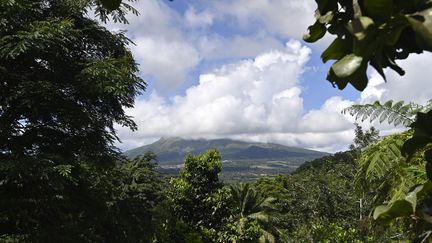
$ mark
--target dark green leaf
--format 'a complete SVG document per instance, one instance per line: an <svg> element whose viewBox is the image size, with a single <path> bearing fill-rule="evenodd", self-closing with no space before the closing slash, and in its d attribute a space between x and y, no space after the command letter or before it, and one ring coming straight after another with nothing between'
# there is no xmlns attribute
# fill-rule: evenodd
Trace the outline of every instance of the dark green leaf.
<svg viewBox="0 0 432 243"><path fill-rule="evenodd" d="M108 10L112 11L118 9L120 5L122 0L100 0L103 6L107 8Z"/></svg>
<svg viewBox="0 0 432 243"><path fill-rule="evenodd" d="M390 205L384 205L376 207L373 213L373 218L378 221L384 224L388 224L393 220L398 217L407 216L411 215L413 212L413 207L411 203L409 201L405 200L398 200L396 201Z"/></svg>
<svg viewBox="0 0 432 243"><path fill-rule="evenodd" d="M338 60L345 56L349 54L352 48L352 44L348 41L340 38L336 38L321 55L322 60L325 64L328 60Z"/></svg>
<svg viewBox="0 0 432 243"><path fill-rule="evenodd" d="M309 32L309 33L304 35L303 38L304 41L312 43L320 39L325 35L326 31L326 27L321 23L317 20L314 24L315 25L309 26L308 30Z"/></svg>
<svg viewBox="0 0 432 243"><path fill-rule="evenodd" d="M350 76L359 69L362 63L363 59L362 57L357 56L353 54L350 54L345 56L341 59L333 64L331 68L336 76L340 78L345 78Z"/></svg>
<svg viewBox="0 0 432 243"><path fill-rule="evenodd" d="M357 19L354 19L347 23L347 28L351 34L352 34L360 41L365 39L368 33L367 33L370 28L374 25L374 21L371 18L364 16L361 17Z"/></svg>
<svg viewBox="0 0 432 243"><path fill-rule="evenodd" d="M418 45L425 49L425 50L432 51L432 8L427 9L408 16L408 19L413 29L416 33L416 34Z"/></svg>
<svg viewBox="0 0 432 243"><path fill-rule="evenodd" d="M371 16L382 19L389 19L392 14L393 8L393 0L364 0L363 5L366 10Z"/></svg>

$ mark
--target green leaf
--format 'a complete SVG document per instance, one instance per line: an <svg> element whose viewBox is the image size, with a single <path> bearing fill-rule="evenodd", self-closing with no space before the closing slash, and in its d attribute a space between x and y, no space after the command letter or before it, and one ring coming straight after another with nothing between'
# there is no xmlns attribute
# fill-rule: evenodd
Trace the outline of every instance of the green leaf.
<svg viewBox="0 0 432 243"><path fill-rule="evenodd" d="M427 113L418 112L417 115L416 121L410 126L414 128L414 133L413 137L406 141L403 146L402 151L406 156L410 156L420 149L427 145L427 144L432 143L432 128L430 124L432 124L432 110Z"/></svg>
<svg viewBox="0 0 432 243"><path fill-rule="evenodd" d="M377 49L379 50L375 50L375 53L372 58L370 62L370 65L374 67L384 80L386 80L386 78L385 74L383 70L383 56L382 52L383 52L382 48Z"/></svg>
<svg viewBox="0 0 432 243"><path fill-rule="evenodd" d="M314 24L314 25L308 27L308 29L309 33L304 35L303 38L304 41L311 43L315 42L320 39L324 36L326 32L326 28L324 24L321 23L317 20Z"/></svg>
<svg viewBox="0 0 432 243"><path fill-rule="evenodd" d="M350 76L359 69L362 63L363 59L362 57L357 56L354 54L350 54L345 56L341 59L332 65L331 69L333 70L335 75L340 78L345 78Z"/></svg>
<svg viewBox="0 0 432 243"><path fill-rule="evenodd" d="M360 91L363 91L366 87L368 83L367 70L367 62L363 62L360 67L352 76L349 81L353 86L355 88Z"/></svg>
<svg viewBox="0 0 432 243"><path fill-rule="evenodd" d="M325 13L336 8L337 8L337 1L333 0L315 0L318 6L318 11L321 13Z"/></svg>
<svg viewBox="0 0 432 243"><path fill-rule="evenodd" d="M354 19L348 22L346 27L350 33L354 35L357 39L357 40L361 41L365 39L367 35L367 30L374 25L374 21L371 18L364 16L361 17L357 19Z"/></svg>
<svg viewBox="0 0 432 243"><path fill-rule="evenodd" d="M407 216L411 215L413 213L413 209L412 205L409 201L403 200L398 200L396 201L390 205L383 205L376 207L373 213L373 218L381 223L385 224L389 224L392 220L398 217Z"/></svg>
<svg viewBox="0 0 432 243"><path fill-rule="evenodd" d="M121 3L121 0L100 0L103 6L109 10L112 11L118 9Z"/></svg>
<svg viewBox="0 0 432 243"><path fill-rule="evenodd" d="M333 11L328 11L325 15L321 15L318 17L318 21L322 24L327 24L333 19L334 15Z"/></svg>
<svg viewBox="0 0 432 243"><path fill-rule="evenodd" d="M386 45L393 46L399 41L401 33L406 27L410 26L410 23L405 15L400 14L395 16L390 20L388 22L387 28L386 28L384 33L383 34L384 41Z"/></svg>
<svg viewBox="0 0 432 243"><path fill-rule="evenodd" d="M364 0L363 5L366 10L371 16L382 19L388 19L392 16L393 6L393 0Z"/></svg>
<svg viewBox="0 0 432 243"><path fill-rule="evenodd" d="M408 15L408 20L410 23L413 29L416 33L416 40L418 45L426 50L431 51L432 51L432 8L428 8L428 9L416 13L411 15Z"/></svg>
<svg viewBox="0 0 432 243"><path fill-rule="evenodd" d="M352 48L352 43L347 40L345 40L340 38L336 38L321 55L322 60L325 64L328 60L338 60L349 54Z"/></svg>
<svg viewBox="0 0 432 243"><path fill-rule="evenodd" d="M327 80L328 80L337 85L339 89L344 89L348 83L351 83L357 90L362 91L367 85L368 81L366 73L367 67L367 62L362 62L362 58L354 55L355 54L350 54L335 63L331 68L327 76Z"/></svg>

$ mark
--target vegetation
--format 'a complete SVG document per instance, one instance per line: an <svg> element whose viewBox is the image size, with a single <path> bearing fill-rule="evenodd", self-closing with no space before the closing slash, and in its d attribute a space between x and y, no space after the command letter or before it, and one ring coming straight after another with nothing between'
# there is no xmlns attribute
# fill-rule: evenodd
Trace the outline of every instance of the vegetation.
<svg viewBox="0 0 432 243"><path fill-rule="evenodd" d="M146 84L137 75L137 66L126 46L130 41L122 34L113 34L85 15L91 5L103 22L111 17L116 21L126 22L125 11L135 11L121 0L81 1L27 0L15 1L0 1L0 241L5 242L288 242L385 242L390 240L421 242L432 241L432 127L432 106L388 102L353 106L344 111L357 115L360 120L387 120L390 124L411 126L409 131L380 138L375 128L365 131L357 125L355 139L349 150L313 160L302 165L294 173L262 178L251 184L223 184L219 177L222 167L221 155L215 150L187 156L179 177L166 178L156 170L156 155L151 153L132 159L125 159L113 145L116 140L115 123L134 129L137 125L124 113L124 108L133 106L135 96L144 90ZM316 41L327 31L338 36L323 54L323 60L337 59L330 70L328 79L342 89L349 83L361 91L367 84L366 70L369 63L383 75L382 68L389 67L402 74L402 70L393 61L431 48L430 25L431 1L328 0L318 2L317 20L305 40Z"/></svg>
<svg viewBox="0 0 432 243"><path fill-rule="evenodd" d="M327 80L340 89L344 89L349 83L358 90L363 91L368 83L367 70L369 64L385 79L384 68L391 68L399 74L404 75L404 70L396 64L395 60L406 59L411 53L420 53L432 50L432 27L429 23L431 17L432 7L431 2L427 0L394 1L390 0L331 0L323 1L315 0L318 5L315 23L309 27L309 33L304 36L304 40L308 42L314 42L322 38L327 32L336 36L334 40L321 55L323 62L335 60L328 73Z"/></svg>

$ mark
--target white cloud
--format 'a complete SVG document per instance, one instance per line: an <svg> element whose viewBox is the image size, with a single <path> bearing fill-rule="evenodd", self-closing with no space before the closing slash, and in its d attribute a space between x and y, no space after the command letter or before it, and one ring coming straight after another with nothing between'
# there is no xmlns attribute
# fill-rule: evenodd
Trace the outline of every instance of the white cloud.
<svg viewBox="0 0 432 243"><path fill-rule="evenodd" d="M432 53L424 53L419 55L415 54L410 55L408 59L398 62L399 64L406 72L405 76L400 76L392 70L386 68L385 72L387 79L387 83L374 69L371 73L367 88L362 92L358 103L364 104L367 103L372 103L378 100L383 103L391 99L396 102L401 100L407 103L412 102L425 105L428 100L432 98L432 91L430 88L430 82L428 78L432 76L432 69L429 68L429 65L432 61ZM402 125L395 127L386 122L380 123L376 120L370 124L369 119L368 119L363 122L358 121L362 127L368 128L372 125L380 130L380 135L386 135L403 131L408 129ZM353 122L354 118L347 115L345 116Z"/></svg>
<svg viewBox="0 0 432 243"><path fill-rule="evenodd" d="M179 85L183 83L189 71L191 71L200 61L199 53L187 43L183 42L168 41L164 39L157 40L153 38L143 38L134 39L136 46L131 47L137 62L139 65L139 69L142 74L152 76L158 81L155 83L157 89L170 89L178 87Z"/></svg>
<svg viewBox="0 0 432 243"><path fill-rule="evenodd" d="M341 114L341 110L350 106L354 104L352 101L344 100L340 97L331 97L325 102L319 110L312 110L302 117L302 119L299 125L301 131L305 131L318 133L329 132L337 132L352 129L352 122L349 121L348 118Z"/></svg>
<svg viewBox="0 0 432 243"><path fill-rule="evenodd" d="M197 41L197 45L203 57L209 59L232 58L245 58L254 57L260 54L269 50L282 50L285 48L283 43L275 38L265 34L259 33L252 36L247 36L237 35L233 37L227 38L217 35L206 35L199 37Z"/></svg>
<svg viewBox="0 0 432 243"><path fill-rule="evenodd" d="M191 27L196 27L201 28L206 27L213 24L214 15L210 12L208 11L203 11L199 13L197 13L194 7L190 6L189 7L184 14L184 18L187 25Z"/></svg>
<svg viewBox="0 0 432 243"><path fill-rule="evenodd" d="M166 5L163 1L152 0L134 2L132 6L138 10L140 14L136 16L131 13L128 14L127 19L131 23L127 25L115 23L108 23L107 27L111 30L117 30L126 29L128 37L136 44L130 47L136 60L139 65L139 69L142 75L154 78L156 86L155 88L161 91L169 89L174 89L181 85L185 80L189 72L200 62L201 58L198 51L189 40L179 24L184 22L183 17ZM202 15L196 15L195 18L202 18Z"/></svg>
<svg viewBox="0 0 432 243"><path fill-rule="evenodd" d="M127 111L132 116L139 126L138 132L132 133L123 128L119 128L119 135L126 143L123 147L139 144L143 144L150 139L163 136L199 137L210 138L220 137L267 142L276 142L288 145L314 148L330 151L341 149L353 138L352 125L340 113L340 109L352 103L339 97L332 97L318 110L311 111L305 114L301 94L301 86L299 81L310 55L310 49L302 45L297 41L289 41L283 51L275 50L258 55L255 59L247 59L227 65L208 73L200 75L198 84L187 89L184 96L176 96L168 100L161 97L154 91L148 99L137 101L135 108Z"/></svg>
<svg viewBox="0 0 432 243"><path fill-rule="evenodd" d="M257 27L261 27L274 34L292 38L301 38L306 31L308 26L314 21L314 12L316 8L316 4L312 1L296 0L238 0L234 1L228 0L218 1L213 3L220 13L227 15L237 20L237 21L243 28L250 29L256 29Z"/></svg>
<svg viewBox="0 0 432 243"><path fill-rule="evenodd" d="M370 83L361 96L361 102L369 102L377 100L384 101L391 99L396 101L403 100L407 102L415 102L421 104L425 104L428 100L432 98L432 93L430 77L432 77L432 70L430 67L430 63L432 63L432 53L424 53L422 54L413 54L403 61L398 62L400 65L406 72L405 76L400 76L392 70L386 70L387 82L382 79L376 71L372 72Z"/></svg>

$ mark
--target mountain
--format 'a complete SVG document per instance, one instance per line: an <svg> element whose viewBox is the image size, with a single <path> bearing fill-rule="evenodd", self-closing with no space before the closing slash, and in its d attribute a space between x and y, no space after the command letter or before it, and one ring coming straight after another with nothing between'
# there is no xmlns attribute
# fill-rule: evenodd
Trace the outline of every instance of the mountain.
<svg viewBox="0 0 432 243"><path fill-rule="evenodd" d="M283 173L290 173L306 161L315 159L329 154L322 152L270 143L255 143L225 139L215 139L211 140L203 139L184 139L176 137L174 138L163 138L151 144L129 150L123 153L131 159L150 151L156 153L161 170L169 174L176 175L183 164L184 157L188 154L197 155L211 149L217 149L221 154L223 161L223 165L222 178L227 181L238 180L246 181L253 180L263 175L271 175Z"/></svg>
<svg viewBox="0 0 432 243"><path fill-rule="evenodd" d="M282 160L296 158L303 158L308 160L317 158L328 154L322 152L294 147L290 147L272 143L253 143L228 139L213 139L215 140L198 139L194 140L178 138L163 138L151 144L129 150L123 153L129 158L134 158L150 151L154 152L157 156L158 160L160 164L182 164L185 157L188 153L195 155L202 153L210 149L217 149L221 154L224 160Z"/></svg>

